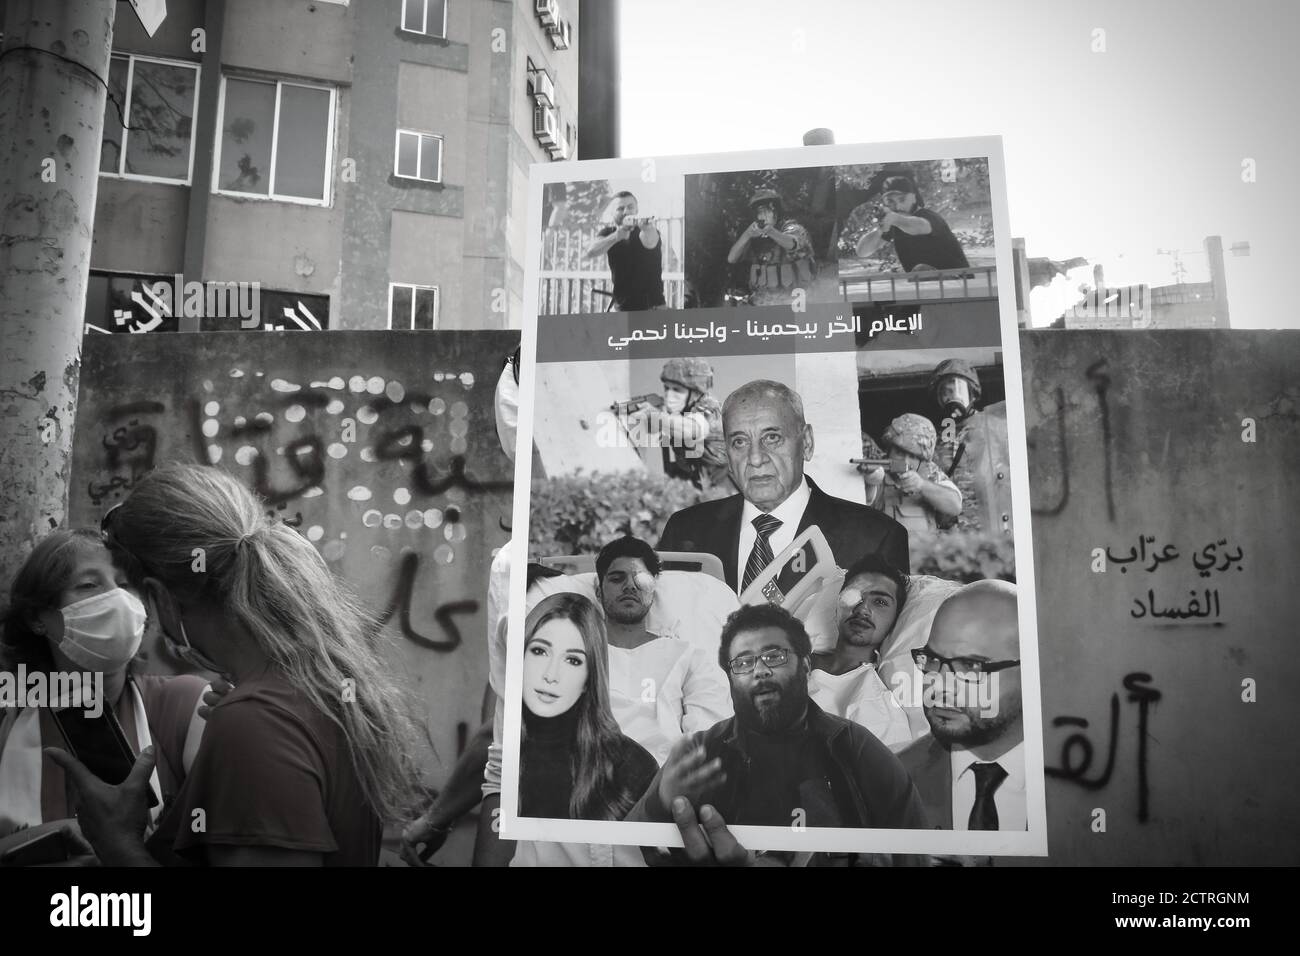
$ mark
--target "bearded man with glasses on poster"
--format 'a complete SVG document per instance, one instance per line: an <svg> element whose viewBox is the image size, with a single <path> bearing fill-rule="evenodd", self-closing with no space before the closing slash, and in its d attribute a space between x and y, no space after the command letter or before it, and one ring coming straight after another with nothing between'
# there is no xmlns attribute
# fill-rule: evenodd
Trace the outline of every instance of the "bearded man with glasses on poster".
<svg viewBox="0 0 1300 956"><path fill-rule="evenodd" d="M898 759L871 733L856 723L823 712L808 696L811 641L802 623L777 605L761 604L742 607L729 616L721 635L719 661L729 675L735 715L702 732L679 739L646 794L626 820L673 821L689 808L706 823L719 815L729 825L922 829L929 826L917 793ZM851 862L853 858L817 854L814 863Z"/></svg>

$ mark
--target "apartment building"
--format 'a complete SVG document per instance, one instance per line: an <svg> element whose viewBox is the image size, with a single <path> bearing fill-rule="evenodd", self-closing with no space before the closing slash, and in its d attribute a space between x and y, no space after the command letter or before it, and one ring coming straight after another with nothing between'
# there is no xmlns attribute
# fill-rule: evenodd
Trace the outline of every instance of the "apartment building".
<svg viewBox="0 0 1300 956"><path fill-rule="evenodd" d="M119 8L113 44L86 316L88 332L247 329L513 329L521 325L528 165L576 157L578 136L578 0L169 0L166 20L151 38L125 4ZM177 283L256 284L258 315L248 320L217 295L187 297ZM175 296L157 296L160 279L176 288Z"/></svg>

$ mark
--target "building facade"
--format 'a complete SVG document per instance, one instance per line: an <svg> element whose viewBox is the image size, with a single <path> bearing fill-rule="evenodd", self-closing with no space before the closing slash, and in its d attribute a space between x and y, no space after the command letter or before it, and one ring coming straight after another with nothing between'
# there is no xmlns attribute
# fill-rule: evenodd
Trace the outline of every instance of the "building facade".
<svg viewBox="0 0 1300 956"><path fill-rule="evenodd" d="M1185 283L1155 287L1144 284L1121 287L1107 287L1100 265L1094 269L1095 287L1058 319L1065 329L1115 330L1120 329L1227 329L1230 320L1222 238L1210 235L1203 241L1210 274L1209 282Z"/></svg>
<svg viewBox="0 0 1300 956"><path fill-rule="evenodd" d="M528 165L577 156L578 2L567 0L171 0L163 26L150 38L127 6L120 9L114 38L86 317L88 331L197 330L240 328L333 329L499 329L521 327ZM197 281L206 293L188 299L183 290ZM177 293L158 297L159 281L170 283Z"/></svg>

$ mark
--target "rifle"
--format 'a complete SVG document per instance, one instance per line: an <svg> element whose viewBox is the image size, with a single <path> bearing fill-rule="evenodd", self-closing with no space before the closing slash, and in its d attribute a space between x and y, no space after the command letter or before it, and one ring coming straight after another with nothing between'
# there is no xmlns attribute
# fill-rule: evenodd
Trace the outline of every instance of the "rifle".
<svg viewBox="0 0 1300 956"><path fill-rule="evenodd" d="M636 411L641 405L648 405L658 408L662 408L664 404L663 396L657 392L638 396L634 396L625 401L612 403L610 409L617 415L621 417L629 415Z"/></svg>

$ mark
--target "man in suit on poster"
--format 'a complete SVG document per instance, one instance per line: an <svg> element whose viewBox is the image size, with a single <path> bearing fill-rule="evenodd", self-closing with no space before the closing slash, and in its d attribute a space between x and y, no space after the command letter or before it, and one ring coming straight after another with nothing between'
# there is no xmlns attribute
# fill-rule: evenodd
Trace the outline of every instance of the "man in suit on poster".
<svg viewBox="0 0 1300 956"><path fill-rule="evenodd" d="M657 546L657 550L714 553L722 562L727 584L739 593L801 532L814 525L821 529L839 566L850 567L865 554L877 553L898 568L910 568L907 532L901 525L872 507L827 495L804 472L804 463L812 458L814 443L812 426L805 421L801 396L781 383L757 379L738 388L724 401L722 414L729 473L740 493L718 500L702 502L669 516Z"/></svg>
<svg viewBox="0 0 1300 956"><path fill-rule="evenodd" d="M939 828L963 830L1025 830L1027 821L1016 586L1004 581L986 580L972 583L952 593L937 610L926 646L913 651L925 687L923 710L933 733L901 752L898 757L911 776L931 821Z"/></svg>

